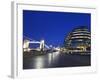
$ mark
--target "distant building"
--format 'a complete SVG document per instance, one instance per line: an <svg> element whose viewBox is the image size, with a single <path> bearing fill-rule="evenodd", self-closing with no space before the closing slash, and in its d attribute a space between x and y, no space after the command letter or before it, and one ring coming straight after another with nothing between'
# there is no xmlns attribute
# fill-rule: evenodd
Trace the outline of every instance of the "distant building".
<svg viewBox="0 0 100 80"><path fill-rule="evenodd" d="M91 34L89 30L86 28L88 27L82 26L79 27L74 29L73 28L72 32L69 33L67 37L65 37L64 44L64 46L66 50L66 52L71 53L75 53L86 54L90 54L91 48Z"/></svg>

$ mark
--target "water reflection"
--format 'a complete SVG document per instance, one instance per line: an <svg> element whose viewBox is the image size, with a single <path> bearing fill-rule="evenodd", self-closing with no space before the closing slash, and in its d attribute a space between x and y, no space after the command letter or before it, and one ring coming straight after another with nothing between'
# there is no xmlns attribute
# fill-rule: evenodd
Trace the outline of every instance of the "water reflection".
<svg viewBox="0 0 100 80"><path fill-rule="evenodd" d="M56 53L50 53L46 55L38 56L33 58L34 62L33 60L33 64L34 68L38 68L39 70L39 68L50 67L52 64L57 63L59 56L59 52L54 52Z"/></svg>
<svg viewBox="0 0 100 80"><path fill-rule="evenodd" d="M48 55L48 64L50 65L53 59L53 55L52 57L53 54L51 53L49 54Z"/></svg>
<svg viewBox="0 0 100 80"><path fill-rule="evenodd" d="M31 56L27 57L24 57L23 62L24 60L23 64L23 68L26 69L34 69L47 68L62 67L77 66L84 66L88 65L86 66L90 65L91 61L90 56L86 56L76 55L68 55L57 52L53 52L55 53L49 53L42 55L33 56L29 57Z"/></svg>
<svg viewBox="0 0 100 80"><path fill-rule="evenodd" d="M37 57L36 58L34 63L33 61L34 66L33 64L34 68L43 68L44 66L44 58L43 58L39 56Z"/></svg>

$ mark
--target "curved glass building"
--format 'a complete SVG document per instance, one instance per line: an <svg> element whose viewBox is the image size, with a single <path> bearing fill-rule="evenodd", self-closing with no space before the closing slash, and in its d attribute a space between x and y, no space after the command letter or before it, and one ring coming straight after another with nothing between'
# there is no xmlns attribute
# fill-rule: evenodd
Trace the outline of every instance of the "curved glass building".
<svg viewBox="0 0 100 80"><path fill-rule="evenodd" d="M71 53L84 54L90 54L91 48L91 34L87 27L83 26L81 26L79 27L74 29L69 33L67 37L66 36L64 42L64 46L65 48L67 53Z"/></svg>

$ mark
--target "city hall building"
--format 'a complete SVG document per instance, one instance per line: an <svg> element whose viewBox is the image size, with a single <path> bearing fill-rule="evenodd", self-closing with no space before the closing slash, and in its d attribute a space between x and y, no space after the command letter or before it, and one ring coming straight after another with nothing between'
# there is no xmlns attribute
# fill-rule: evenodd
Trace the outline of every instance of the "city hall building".
<svg viewBox="0 0 100 80"><path fill-rule="evenodd" d="M90 54L91 50L91 34L87 27L83 26L80 26L80 27L73 29L67 36L66 38L65 36L64 45L65 49L67 53L76 54Z"/></svg>

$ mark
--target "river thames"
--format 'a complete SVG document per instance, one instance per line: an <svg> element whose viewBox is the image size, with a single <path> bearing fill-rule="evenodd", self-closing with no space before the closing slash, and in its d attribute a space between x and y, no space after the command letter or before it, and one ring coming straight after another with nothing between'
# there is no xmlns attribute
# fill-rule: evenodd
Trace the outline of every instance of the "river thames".
<svg viewBox="0 0 100 80"><path fill-rule="evenodd" d="M79 55L75 54L77 55L65 54L57 52L53 52L55 53L49 53L41 55L34 55L36 56L28 55L24 55L23 60L23 69L34 69L49 68L56 68L60 67L58 68L63 67L75 67L86 66L90 66L91 64L91 58L90 60L91 56L89 55Z"/></svg>

